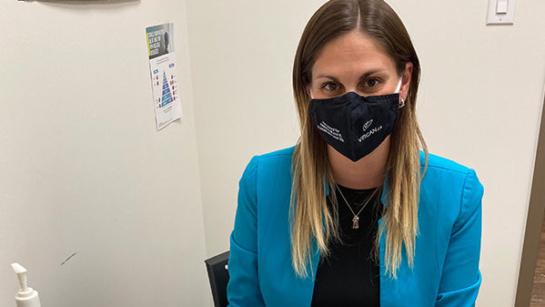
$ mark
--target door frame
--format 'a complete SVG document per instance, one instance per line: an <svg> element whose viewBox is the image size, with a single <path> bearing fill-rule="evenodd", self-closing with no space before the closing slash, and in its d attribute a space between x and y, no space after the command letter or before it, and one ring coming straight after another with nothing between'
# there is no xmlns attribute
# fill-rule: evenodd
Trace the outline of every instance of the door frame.
<svg viewBox="0 0 545 307"><path fill-rule="evenodd" d="M539 256L540 241L542 225L545 211L545 111L545 105L542 110L540 128L531 191L529 206L522 253L520 270L515 303L515 307L526 307L530 306L531 298L534 282L534 278L537 260ZM545 92L543 102L545 104Z"/></svg>

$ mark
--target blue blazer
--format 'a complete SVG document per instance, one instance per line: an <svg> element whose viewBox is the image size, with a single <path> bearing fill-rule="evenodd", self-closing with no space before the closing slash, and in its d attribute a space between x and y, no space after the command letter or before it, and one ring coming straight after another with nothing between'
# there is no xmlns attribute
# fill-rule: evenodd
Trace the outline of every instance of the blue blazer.
<svg viewBox="0 0 545 307"><path fill-rule="evenodd" d="M459 307L474 306L481 283L479 264L481 236L481 203L483 188L474 171L449 160L429 154L428 168L422 181L418 214L419 222L419 233L417 237L413 271L409 268L405 251L396 281L385 276L384 257L385 235L380 240L380 307L410 306L415 307ZM291 264L291 253L289 211L292 180L291 164L294 147L259 156L253 157L246 168L239 183L238 204L233 232L230 237L230 256L228 265L230 278L227 290L228 299L231 307L310 307L313 295L315 276L303 279L296 276ZM319 251L313 257L313 271L316 272L320 257ZM382 203L387 206L387 198L382 194Z"/></svg>

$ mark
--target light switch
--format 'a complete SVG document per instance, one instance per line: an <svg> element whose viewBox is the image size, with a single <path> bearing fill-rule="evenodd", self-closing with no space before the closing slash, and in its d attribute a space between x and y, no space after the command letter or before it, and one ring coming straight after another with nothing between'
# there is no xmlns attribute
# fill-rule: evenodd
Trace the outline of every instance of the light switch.
<svg viewBox="0 0 545 307"><path fill-rule="evenodd" d="M508 0L497 0L496 10L496 14L507 14L508 10Z"/></svg>
<svg viewBox="0 0 545 307"><path fill-rule="evenodd" d="M515 8L515 4L516 0L489 0L489 5L488 14L487 25L499 24L503 24L512 25L514 20Z"/></svg>

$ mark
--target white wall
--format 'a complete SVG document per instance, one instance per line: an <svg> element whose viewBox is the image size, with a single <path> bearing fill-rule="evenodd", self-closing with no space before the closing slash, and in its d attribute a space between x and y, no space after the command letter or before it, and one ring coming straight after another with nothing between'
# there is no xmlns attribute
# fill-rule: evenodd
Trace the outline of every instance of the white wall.
<svg viewBox="0 0 545 307"><path fill-rule="evenodd" d="M228 238L233 225L239 179L245 166L253 155L291 146L295 143L299 135L291 88L291 67L298 40L308 19L322 1L259 1L243 0L221 1L188 1L188 23L191 58L199 156L207 252L210 257L228 249Z"/></svg>
<svg viewBox="0 0 545 307"><path fill-rule="evenodd" d="M204 263L205 252L190 68L187 41L185 2L176 0L131 1L78 4L71 2L21 2L3 1L0 13L0 28L2 32L0 53L0 306L15 306L13 300L18 284L9 264L16 261L29 268L29 284L41 292L42 306L203 306L211 304ZM145 37L145 27L173 21L184 118L156 133ZM78 253L63 265L59 265L72 253Z"/></svg>
<svg viewBox="0 0 545 307"><path fill-rule="evenodd" d="M423 71L419 104L419 117L430 151L475 168L485 187L481 265L483 281L478 302L480 306L513 306L517 282L542 103L545 78L545 42L543 38L545 2L538 0L518 1L514 26L485 26L488 1L390 0L391 4L400 14L413 38L422 63ZM297 1L282 0L272 1L233 0L227 1L201 0L188 2L188 21L198 142L207 253L210 257L229 248L228 237L232 228L236 204L237 182L246 164L253 155L293 145L298 137L298 128L291 90L291 68L297 44L304 27L311 15L324 1L313 0Z"/></svg>

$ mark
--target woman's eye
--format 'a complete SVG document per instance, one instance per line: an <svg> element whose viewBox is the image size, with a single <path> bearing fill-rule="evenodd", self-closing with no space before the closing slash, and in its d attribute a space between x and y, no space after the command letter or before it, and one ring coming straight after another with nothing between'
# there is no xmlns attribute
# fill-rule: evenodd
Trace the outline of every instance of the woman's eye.
<svg viewBox="0 0 545 307"><path fill-rule="evenodd" d="M370 79L365 82L365 86L368 88L372 88L378 85L381 82L378 79L374 78L372 79Z"/></svg>
<svg viewBox="0 0 545 307"><path fill-rule="evenodd" d="M338 89L338 85L332 82L327 82L322 85L322 88L326 90L327 91L334 91Z"/></svg>

